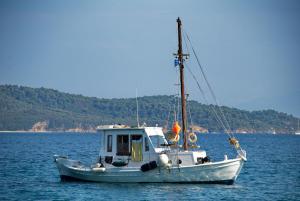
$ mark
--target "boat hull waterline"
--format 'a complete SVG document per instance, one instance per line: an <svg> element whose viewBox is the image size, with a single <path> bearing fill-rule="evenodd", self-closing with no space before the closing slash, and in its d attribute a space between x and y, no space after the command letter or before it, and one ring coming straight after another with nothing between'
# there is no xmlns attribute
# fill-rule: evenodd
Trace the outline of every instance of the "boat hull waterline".
<svg viewBox="0 0 300 201"><path fill-rule="evenodd" d="M121 183L193 183L203 183L226 184L233 184L239 174L244 162L242 158L231 159L218 162L212 162L198 165L188 166L158 167L155 169L145 172L143 172L138 168L118 167L106 169L105 171L96 171L92 168L81 165L79 165L78 161L71 160L66 158L56 157L55 160L62 181L78 180L81 181L98 182Z"/></svg>

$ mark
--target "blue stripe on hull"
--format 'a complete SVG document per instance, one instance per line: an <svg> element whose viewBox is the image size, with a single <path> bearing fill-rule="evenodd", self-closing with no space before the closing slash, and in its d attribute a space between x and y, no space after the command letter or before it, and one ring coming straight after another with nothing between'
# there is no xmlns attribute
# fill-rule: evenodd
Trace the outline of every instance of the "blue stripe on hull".
<svg viewBox="0 0 300 201"><path fill-rule="evenodd" d="M60 175L61 181L66 182L79 182L77 181L82 182L89 182L86 180L84 180L69 176L64 175Z"/></svg>
<svg viewBox="0 0 300 201"><path fill-rule="evenodd" d="M181 182L136 182L139 183L169 183L186 184L221 184L232 185L234 182L234 180L220 180L218 181L193 181L189 182L185 181ZM85 182L96 182L94 181L89 181L81 179L76 178L69 176L64 175L60 175L61 181L72 182L76 181ZM124 183L126 183L125 181Z"/></svg>

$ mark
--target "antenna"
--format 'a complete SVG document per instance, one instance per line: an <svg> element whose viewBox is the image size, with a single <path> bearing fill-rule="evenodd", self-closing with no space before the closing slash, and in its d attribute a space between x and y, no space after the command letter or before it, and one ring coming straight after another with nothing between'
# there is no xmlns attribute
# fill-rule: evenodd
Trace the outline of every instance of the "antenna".
<svg viewBox="0 0 300 201"><path fill-rule="evenodd" d="M138 107L139 109L138 104L138 91L136 87L136 116L138 128L140 127L139 120L139 112Z"/></svg>

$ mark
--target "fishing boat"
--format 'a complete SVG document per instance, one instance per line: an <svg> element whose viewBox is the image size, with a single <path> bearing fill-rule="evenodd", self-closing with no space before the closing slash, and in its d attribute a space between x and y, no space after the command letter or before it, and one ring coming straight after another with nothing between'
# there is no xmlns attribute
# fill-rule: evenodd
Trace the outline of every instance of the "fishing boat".
<svg viewBox="0 0 300 201"><path fill-rule="evenodd" d="M109 125L99 126L97 129L100 135L100 148L99 155L95 163L90 165L86 165L79 161L70 159L64 156L55 155L54 160L59 172L61 180L78 180L96 182L104 182L127 183L131 182L146 183L152 182L163 183L203 183L226 184L233 184L237 178L242 168L245 161L247 161L246 155L246 151L242 149L237 139L232 136L229 139L230 144L236 149L236 157L230 159L224 154L224 160L212 162L207 155L205 150L202 150L192 145L197 141L197 136L192 132L188 132L186 113L186 97L184 83L184 57L188 54L183 54L182 49L181 21L179 17L177 20L178 36L178 50L176 54L177 63L179 67L180 73L181 109L181 126L177 120L173 125L172 130L166 138L162 128L157 126L153 127L142 126L130 127L119 125ZM180 146L179 139L181 135L184 143Z"/></svg>

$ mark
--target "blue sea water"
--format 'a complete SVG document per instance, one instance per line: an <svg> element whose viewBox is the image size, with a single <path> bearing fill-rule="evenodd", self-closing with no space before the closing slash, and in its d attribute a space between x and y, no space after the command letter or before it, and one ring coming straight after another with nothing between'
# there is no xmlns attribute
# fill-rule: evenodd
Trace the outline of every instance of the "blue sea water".
<svg viewBox="0 0 300 201"><path fill-rule="evenodd" d="M245 164L235 184L231 185L175 184L120 184L77 182L61 182L52 157L55 154L67 155L72 158L81 160L86 163L92 163L97 156L99 147L99 134L61 133L0 133L0 200L119 200L300 200L300 136L290 135L266 135L246 134L237 136L242 146L247 152L248 160ZM229 146L226 135L222 134L202 135L198 136L200 146L205 149L210 157L214 160L223 159L224 155L234 156L233 152Z"/></svg>

